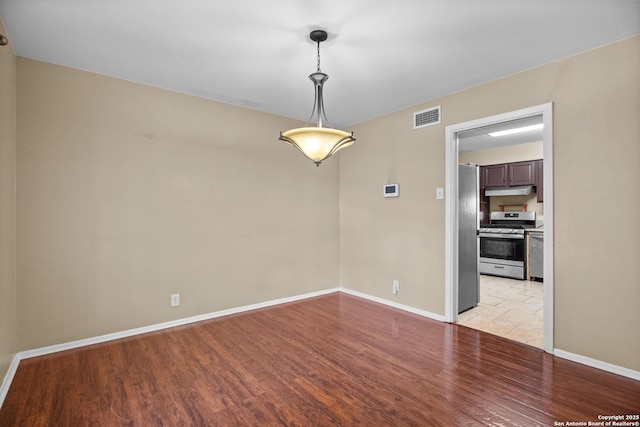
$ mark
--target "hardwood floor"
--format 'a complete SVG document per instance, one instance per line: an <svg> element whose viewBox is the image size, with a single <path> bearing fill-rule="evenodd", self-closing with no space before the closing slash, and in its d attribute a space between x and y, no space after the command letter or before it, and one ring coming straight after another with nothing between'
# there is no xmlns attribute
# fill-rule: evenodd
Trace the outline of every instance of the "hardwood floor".
<svg viewBox="0 0 640 427"><path fill-rule="evenodd" d="M640 382L557 358L532 347L461 326L438 322L345 294L338 293L102 344L21 361L0 414L0 426L277 426L329 426L340 425L393 426L511 426L552 426L557 421L598 421L598 415L638 414L640 406Z"/></svg>

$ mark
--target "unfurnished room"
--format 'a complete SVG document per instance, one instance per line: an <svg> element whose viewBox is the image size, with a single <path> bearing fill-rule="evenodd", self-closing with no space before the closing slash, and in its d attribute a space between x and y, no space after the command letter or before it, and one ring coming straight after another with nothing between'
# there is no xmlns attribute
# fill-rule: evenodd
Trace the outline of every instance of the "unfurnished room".
<svg viewBox="0 0 640 427"><path fill-rule="evenodd" d="M561 1L336 1L84 1L0 0L0 426L640 426L640 1Z"/></svg>

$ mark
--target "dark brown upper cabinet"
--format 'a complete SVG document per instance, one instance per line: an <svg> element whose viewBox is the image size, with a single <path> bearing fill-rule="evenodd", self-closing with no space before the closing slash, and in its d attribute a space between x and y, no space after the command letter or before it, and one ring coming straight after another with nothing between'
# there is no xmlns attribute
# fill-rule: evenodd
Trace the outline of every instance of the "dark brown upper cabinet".
<svg viewBox="0 0 640 427"><path fill-rule="evenodd" d="M482 176L484 187L498 187L507 185L507 171L506 164L498 164L496 165L491 165L483 166L482 169L483 171Z"/></svg>
<svg viewBox="0 0 640 427"><path fill-rule="evenodd" d="M537 202L541 204L544 200L543 176L543 160L536 160L536 186Z"/></svg>
<svg viewBox="0 0 640 427"><path fill-rule="evenodd" d="M536 175L537 165L536 161L527 161L523 162L511 163L507 164L508 184L510 186L536 185Z"/></svg>
<svg viewBox="0 0 640 427"><path fill-rule="evenodd" d="M538 165L537 160L529 161L510 163L482 166L482 179L485 187L521 186L524 185L538 185L536 180Z"/></svg>

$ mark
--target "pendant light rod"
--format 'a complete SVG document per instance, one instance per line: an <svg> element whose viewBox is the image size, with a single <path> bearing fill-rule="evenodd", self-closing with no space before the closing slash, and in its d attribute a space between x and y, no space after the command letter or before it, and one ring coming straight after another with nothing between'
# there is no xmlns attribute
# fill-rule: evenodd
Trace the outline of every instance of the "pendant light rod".
<svg viewBox="0 0 640 427"><path fill-rule="evenodd" d="M324 124L330 127L324 108L323 95L323 85L328 80L329 76L321 71L320 43L327 40L327 32L322 30L315 30L310 33L310 40L317 42L317 72L308 76L314 84L315 92L313 109L309 121L313 120L315 114L315 122L318 128L322 128Z"/></svg>

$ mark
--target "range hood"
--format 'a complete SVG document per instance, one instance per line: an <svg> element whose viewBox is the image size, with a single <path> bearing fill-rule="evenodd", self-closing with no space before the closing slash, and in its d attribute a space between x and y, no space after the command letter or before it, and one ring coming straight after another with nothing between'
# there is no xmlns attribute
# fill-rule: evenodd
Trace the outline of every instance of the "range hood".
<svg viewBox="0 0 640 427"><path fill-rule="evenodd" d="M530 185L525 186L501 187L493 187L485 189L485 196L508 196L529 195L535 192L535 187Z"/></svg>

